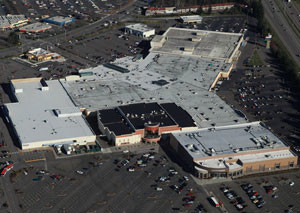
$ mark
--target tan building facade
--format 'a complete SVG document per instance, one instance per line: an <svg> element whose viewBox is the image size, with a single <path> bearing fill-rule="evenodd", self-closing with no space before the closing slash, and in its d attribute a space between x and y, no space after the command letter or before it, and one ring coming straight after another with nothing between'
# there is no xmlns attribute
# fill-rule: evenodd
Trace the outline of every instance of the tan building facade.
<svg viewBox="0 0 300 213"><path fill-rule="evenodd" d="M189 170L197 177L201 179L220 178L232 178L232 179L246 175L281 170L291 169L297 167L298 156L291 151L289 147L272 133L260 122L255 122L238 125L234 125L207 129L200 129L197 131L182 133L175 133L170 136L170 144L173 149L179 156Z"/></svg>

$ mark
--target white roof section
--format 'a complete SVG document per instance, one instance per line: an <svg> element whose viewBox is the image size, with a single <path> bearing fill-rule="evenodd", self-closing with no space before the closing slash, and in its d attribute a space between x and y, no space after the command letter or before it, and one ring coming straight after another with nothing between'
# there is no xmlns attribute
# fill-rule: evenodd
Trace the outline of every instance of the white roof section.
<svg viewBox="0 0 300 213"><path fill-rule="evenodd" d="M24 15L8 15L4 16L0 16L0 28L3 28L8 27L12 24L18 23L19 21L28 20Z"/></svg>
<svg viewBox="0 0 300 213"><path fill-rule="evenodd" d="M145 59L137 61L133 61L133 57L127 57L118 59L113 63L131 71L128 73L123 73L101 66L87 69L84 71L91 71L95 75L81 77L80 80L67 81L63 79L60 80L67 91L78 107L96 110L115 107L124 104L157 102L159 103L174 102L188 112L196 122L199 127L210 127L214 125L226 125L246 122L246 120L237 115L232 108L214 93L208 91L219 72L226 72L230 68L231 64L226 64L224 60L219 60L176 55L150 53ZM153 81L164 80L169 83L164 86L153 84Z"/></svg>
<svg viewBox="0 0 300 213"><path fill-rule="evenodd" d="M151 47L150 52L164 53L181 55L186 54L203 58L228 59L233 55L235 49L243 38L243 34L239 33L231 33L201 30L181 28L175 28L171 27L164 33L162 37L160 35L159 39L155 39L152 41L160 41L163 36L164 40L162 42L162 46L153 46L151 43L152 49Z"/></svg>
<svg viewBox="0 0 300 213"><path fill-rule="evenodd" d="M141 32L146 32L154 30L154 28L151 28L144 24L137 23L135 24L127 25L126 28Z"/></svg>
<svg viewBox="0 0 300 213"><path fill-rule="evenodd" d="M36 22L37 23L33 23L25 26L20 27L19 30L24 31L35 32L44 30L49 29L53 28L52 27L52 26L46 23L42 23Z"/></svg>
<svg viewBox="0 0 300 213"><path fill-rule="evenodd" d="M28 53L34 55L36 55L37 56L52 53L49 51L41 48L37 48L35 49L29 50Z"/></svg>
<svg viewBox="0 0 300 213"><path fill-rule="evenodd" d="M181 18L184 22L195 21L202 21L203 18L201 16L197 15L193 15L189 16L180 16L180 20Z"/></svg>
<svg viewBox="0 0 300 213"><path fill-rule="evenodd" d="M68 95L58 80L54 80L41 82L41 78L34 78L32 79L24 79L12 80L12 84L16 92L15 95L18 102L5 104L12 122L22 144L46 141L44 142L63 140L70 138L95 136L83 117L81 112L77 106L76 108Z"/></svg>
<svg viewBox="0 0 300 213"><path fill-rule="evenodd" d="M70 17L58 16L53 16L55 17L45 18L45 20L51 20L57 22L69 22L73 20L74 19Z"/></svg>
<svg viewBox="0 0 300 213"><path fill-rule="evenodd" d="M193 131L184 132L176 133L172 133L176 139L194 159L200 159L205 157L214 156L218 156L222 157L222 155L238 153L249 153L250 156L245 156L241 157L245 160L249 159L253 161L257 155L257 159L261 158L260 154L251 154L253 152L262 150L271 151L276 148L283 148L287 147L282 140L277 137L260 122L252 122L254 123L249 123L226 126L222 126L214 128L205 128ZM215 161L214 160L210 161L210 159L207 163ZM240 155L238 157L240 160Z"/></svg>

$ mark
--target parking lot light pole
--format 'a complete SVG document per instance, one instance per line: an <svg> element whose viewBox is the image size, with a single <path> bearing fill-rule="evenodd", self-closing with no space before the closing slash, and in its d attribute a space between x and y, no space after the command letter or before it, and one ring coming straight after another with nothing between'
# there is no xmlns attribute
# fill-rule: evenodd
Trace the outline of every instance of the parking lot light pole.
<svg viewBox="0 0 300 213"><path fill-rule="evenodd" d="M64 26L65 36L65 42L67 40L66 37L66 28Z"/></svg>

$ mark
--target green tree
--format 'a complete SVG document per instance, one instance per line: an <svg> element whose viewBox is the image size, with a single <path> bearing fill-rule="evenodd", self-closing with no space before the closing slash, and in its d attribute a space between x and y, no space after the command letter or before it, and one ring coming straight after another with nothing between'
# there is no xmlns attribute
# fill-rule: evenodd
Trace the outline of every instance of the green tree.
<svg viewBox="0 0 300 213"><path fill-rule="evenodd" d="M15 32L11 32L8 36L7 40L10 44L14 44L15 45L19 43L19 35Z"/></svg>
<svg viewBox="0 0 300 213"><path fill-rule="evenodd" d="M211 14L212 12L212 7L213 6L209 5L208 12L208 14Z"/></svg>
<svg viewBox="0 0 300 213"><path fill-rule="evenodd" d="M260 33L262 33L264 28L264 11L263 6L260 0L258 1L252 1L250 7L252 12L252 16L256 18L258 22L257 24L257 28Z"/></svg>

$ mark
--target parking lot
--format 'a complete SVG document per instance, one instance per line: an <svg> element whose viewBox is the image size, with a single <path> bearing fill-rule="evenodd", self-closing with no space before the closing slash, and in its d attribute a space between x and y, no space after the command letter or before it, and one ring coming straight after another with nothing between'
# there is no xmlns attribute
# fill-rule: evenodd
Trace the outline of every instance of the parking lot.
<svg viewBox="0 0 300 213"><path fill-rule="evenodd" d="M281 74L280 67L276 65L266 65L262 67L244 67L233 72L230 80L223 82L218 93L235 106L246 114L250 120L259 120L263 121L273 129L275 133L293 144L297 145L297 137L293 139L293 135L297 134L299 127L297 123L299 120L299 112L297 109L297 95L292 92L289 88L289 82L280 76ZM232 92L234 97L227 97L228 91Z"/></svg>
<svg viewBox="0 0 300 213"><path fill-rule="evenodd" d="M246 114L249 120L253 121L260 120L264 122L271 127L273 131L291 145L299 146L299 121L300 117L299 110L299 95L293 91L291 81L285 76L281 66L272 55L270 50L266 49L264 40L254 36L250 29L247 34L250 38L246 46L243 50L236 67L232 72L229 80L224 80L221 85L216 87L217 94L228 103ZM255 48L260 57L265 65L258 67L247 65L247 58L251 58Z"/></svg>
<svg viewBox="0 0 300 213"><path fill-rule="evenodd" d="M12 179L14 192L16 193L20 208L25 212L75 212L90 212L94 211L99 212L167 212L182 211L193 212L198 207L204 212L212 212L217 209L208 203L206 192L193 181L191 177L180 169L177 165L172 162L161 152L158 154L153 153L144 155L143 154L133 155L129 153L104 155L84 156L80 158L57 160L53 161L49 153L45 153L48 161L37 162L33 162L25 168L20 168L16 169ZM9 175L5 177L9 179Z"/></svg>
<svg viewBox="0 0 300 213"><path fill-rule="evenodd" d="M300 177L298 172L290 172L281 174L257 177L250 177L237 180L230 182L208 185L204 187L209 191L212 191L216 196L219 199L223 202L226 209L230 212L239 212L235 206L236 200L242 199L244 201L243 205L248 207L244 208L243 212L288 212L289 209L293 212L299 212L300 206L298 199L298 195L300 192ZM237 195L232 198L225 195L227 194L222 191L226 188L230 191L234 191ZM242 188L248 184L253 186L246 190ZM261 207L257 207L258 203L263 201L264 203ZM273 191L270 187L272 187ZM257 198L251 197L253 196ZM237 199L237 197L241 197Z"/></svg>
<svg viewBox="0 0 300 213"><path fill-rule="evenodd" d="M116 25L109 28L100 29L100 26L98 31L91 35L88 35L75 37L67 41L61 43L58 47L65 49L69 52L86 59L92 63L101 64L113 61L117 58L128 56L134 56L138 54L141 54L145 56L150 48L150 41L149 41L135 35L125 34L123 29L123 25ZM167 20L165 21L155 21L147 23L148 26L155 28L157 33L165 30L176 23L174 20Z"/></svg>
<svg viewBox="0 0 300 213"><path fill-rule="evenodd" d="M82 38L75 39L68 44L63 46L69 51L75 54L85 58L95 63L100 64L111 61L115 60L117 58L123 57L129 55L135 55L141 52L143 50L138 47L142 39L136 36L132 35L126 35L120 30L114 30L102 34L93 36L86 39Z"/></svg>
<svg viewBox="0 0 300 213"><path fill-rule="evenodd" d="M245 27L245 21L248 19L244 16L236 16L232 17L203 17L203 21L199 24L189 23L191 24L179 24L177 25L178 27L191 28L203 30L207 30L225 32L229 32L238 33L242 32Z"/></svg>
<svg viewBox="0 0 300 213"><path fill-rule="evenodd" d="M6 5L9 5L8 8L9 9L15 8L15 10L27 16L34 20L39 20L40 16L46 15L53 16L61 15L64 16L68 16L70 15L78 19L92 19L96 20L103 16L103 12L104 13L112 12L120 8L128 3L128 1L111 0L106 2L100 1L88 0L90 1L74 0L62 0L64 1L57 0L51 1L47 1L39 0L41 1L29 0L24 1L15 1L15 3L10 1L6 1Z"/></svg>

